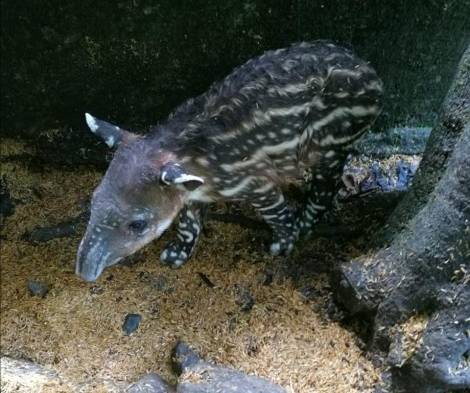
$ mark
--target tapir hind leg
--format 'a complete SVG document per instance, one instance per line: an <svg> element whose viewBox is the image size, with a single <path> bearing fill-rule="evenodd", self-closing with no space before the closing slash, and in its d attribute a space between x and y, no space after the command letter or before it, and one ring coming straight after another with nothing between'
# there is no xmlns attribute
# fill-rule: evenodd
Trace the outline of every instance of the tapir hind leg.
<svg viewBox="0 0 470 393"><path fill-rule="evenodd" d="M339 148L322 151L320 161L311 169L307 183L307 196L305 204L298 218L298 225L301 237L309 235L313 227L321 218L325 212L331 209L333 200L339 188L339 182L347 156L347 152Z"/></svg>
<svg viewBox="0 0 470 393"><path fill-rule="evenodd" d="M191 204L190 206L185 206L179 215L179 220L177 228L177 238L169 243L167 245L161 254L160 259L163 263L175 268L182 266L190 257L194 250L202 229L202 219L205 208L199 204Z"/></svg>

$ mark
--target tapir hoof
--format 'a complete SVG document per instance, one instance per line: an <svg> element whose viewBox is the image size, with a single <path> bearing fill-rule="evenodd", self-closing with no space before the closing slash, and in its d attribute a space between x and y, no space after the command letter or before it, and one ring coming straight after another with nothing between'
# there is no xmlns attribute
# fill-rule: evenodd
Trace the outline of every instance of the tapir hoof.
<svg viewBox="0 0 470 393"><path fill-rule="evenodd" d="M178 268L185 264L189 258L190 253L180 246L182 245L177 242L170 242L160 255L160 260L163 264L167 265L172 268Z"/></svg>
<svg viewBox="0 0 470 393"><path fill-rule="evenodd" d="M284 255L289 255L292 251L294 247L294 242L292 241L286 241L283 239L276 242L273 242L270 246L270 251L271 255L275 256Z"/></svg>

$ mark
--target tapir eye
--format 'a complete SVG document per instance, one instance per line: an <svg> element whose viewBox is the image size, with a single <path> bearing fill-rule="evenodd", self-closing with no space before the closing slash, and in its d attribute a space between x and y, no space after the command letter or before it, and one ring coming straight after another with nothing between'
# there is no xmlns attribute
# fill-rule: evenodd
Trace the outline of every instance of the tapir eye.
<svg viewBox="0 0 470 393"><path fill-rule="evenodd" d="M144 220L135 220L129 224L129 228L133 231L139 233L137 232L142 232L147 226L147 222Z"/></svg>

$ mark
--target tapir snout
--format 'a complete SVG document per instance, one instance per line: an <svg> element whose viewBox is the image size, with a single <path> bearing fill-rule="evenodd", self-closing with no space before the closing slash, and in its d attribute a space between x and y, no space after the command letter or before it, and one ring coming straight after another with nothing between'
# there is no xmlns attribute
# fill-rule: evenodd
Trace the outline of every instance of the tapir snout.
<svg viewBox="0 0 470 393"><path fill-rule="evenodd" d="M94 282L100 275L105 268L105 267L110 266L118 262L121 258L116 258L110 250L109 242L101 238L96 239L95 235L91 235L87 232L81 242L78 250L76 262L76 269L75 273L87 282Z"/></svg>

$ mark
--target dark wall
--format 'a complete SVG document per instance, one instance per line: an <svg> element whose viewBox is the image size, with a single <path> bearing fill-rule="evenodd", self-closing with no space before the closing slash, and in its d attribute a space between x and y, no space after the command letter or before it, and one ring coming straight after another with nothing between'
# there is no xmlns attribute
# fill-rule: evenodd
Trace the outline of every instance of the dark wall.
<svg viewBox="0 0 470 393"><path fill-rule="evenodd" d="M387 88L386 108L379 122L381 126L404 124L427 125L431 123L448 86L456 64L470 37L470 0L424 0L420 1L400 0L331 0L325 1L289 0L282 1L254 0L159 1L139 0L112 1L64 0L2 0L2 39L1 104L2 133L37 135L38 131L64 125L83 126L83 112L88 111L121 124L140 128L156 122L187 97L203 92L211 82L224 76L235 66L267 49L281 47L295 41L328 38L352 45L360 55L373 63L384 80Z"/></svg>

